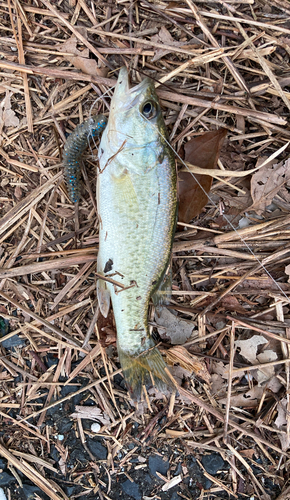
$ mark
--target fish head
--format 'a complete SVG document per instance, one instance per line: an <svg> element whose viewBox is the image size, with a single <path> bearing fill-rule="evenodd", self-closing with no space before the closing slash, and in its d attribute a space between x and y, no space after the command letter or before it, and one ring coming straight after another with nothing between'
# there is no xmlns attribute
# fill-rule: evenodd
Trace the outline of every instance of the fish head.
<svg viewBox="0 0 290 500"><path fill-rule="evenodd" d="M118 154L118 161L125 163L134 160L134 165L145 170L156 164L156 160L161 155L168 137L159 102L155 89L153 81L147 77L139 84L130 88L128 70L123 66L120 71L112 100L108 123L104 133L106 142L104 149L110 156Z"/></svg>

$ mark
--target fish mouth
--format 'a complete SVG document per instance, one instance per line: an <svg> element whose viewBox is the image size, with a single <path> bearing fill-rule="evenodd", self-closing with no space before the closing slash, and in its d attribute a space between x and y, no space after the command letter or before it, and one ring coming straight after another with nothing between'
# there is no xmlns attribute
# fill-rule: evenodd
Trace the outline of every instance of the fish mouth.
<svg viewBox="0 0 290 500"><path fill-rule="evenodd" d="M128 71L126 67L122 67L120 70L114 94L114 100L120 104L122 101L122 109L129 109L136 105L142 97L142 92L145 87L149 84L151 80L147 77L138 84L130 88L129 77Z"/></svg>

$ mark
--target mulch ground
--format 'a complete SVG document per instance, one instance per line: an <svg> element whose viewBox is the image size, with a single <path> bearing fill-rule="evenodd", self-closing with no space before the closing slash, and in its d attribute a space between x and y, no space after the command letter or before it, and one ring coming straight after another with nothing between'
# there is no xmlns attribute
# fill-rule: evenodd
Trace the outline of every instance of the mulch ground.
<svg viewBox="0 0 290 500"><path fill-rule="evenodd" d="M290 4L287 0L109 1L0 0L0 343L0 499L109 499L163 500L232 498L269 500L290 498L289 473L290 423L289 372L290 314L289 303L290 285L290 192L289 137L290 85L289 68L290 46ZM172 145L178 154L178 168L190 170L198 179L180 199L181 216L174 241L172 263L173 274L172 297L168 307L149 311L151 330L180 388L176 394L147 391L141 403L135 405L128 395L118 360L113 312L105 320L99 313L96 295L96 259L98 248L98 222L95 195L97 145L93 143L85 157L81 200L77 206L71 205L63 179L62 152L67 136L91 114L108 113L119 69L126 64L134 84L149 75L155 82ZM207 168L212 177L202 175L200 168ZM191 208L191 199L199 201Z"/></svg>

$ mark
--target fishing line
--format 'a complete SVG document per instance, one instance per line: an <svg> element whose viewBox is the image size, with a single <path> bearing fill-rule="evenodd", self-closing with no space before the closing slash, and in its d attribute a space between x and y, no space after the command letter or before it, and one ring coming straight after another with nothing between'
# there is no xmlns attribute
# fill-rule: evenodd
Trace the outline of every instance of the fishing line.
<svg viewBox="0 0 290 500"><path fill-rule="evenodd" d="M107 94L114 89L115 86L111 86L113 87L108 88L104 93L94 100L90 108L89 113L89 118L92 118L92 111L97 102L100 100ZM91 127L88 137L88 141L92 140L93 143L96 150L98 151L98 147L96 143L95 138L93 133L93 129ZM92 157L95 158L90 142L89 143L89 147Z"/></svg>
<svg viewBox="0 0 290 500"><path fill-rule="evenodd" d="M288 303L290 300L285 293L278 283L255 254L245 240L241 236L237 230L226 215L222 212L222 216L230 227L234 231L250 253L255 259L268 276L273 282L277 287L284 297L285 297ZM219 207L213 200L203 187L194 174L190 170L187 165L177 152L176 152L167 139L163 135L159 130L157 126L153 123L139 111L138 112L142 118L148 121L148 123L156 129L158 133L167 144L179 160L185 167L187 171L191 174L195 181L206 196L216 209L219 209ZM266 162L264 165L268 163Z"/></svg>

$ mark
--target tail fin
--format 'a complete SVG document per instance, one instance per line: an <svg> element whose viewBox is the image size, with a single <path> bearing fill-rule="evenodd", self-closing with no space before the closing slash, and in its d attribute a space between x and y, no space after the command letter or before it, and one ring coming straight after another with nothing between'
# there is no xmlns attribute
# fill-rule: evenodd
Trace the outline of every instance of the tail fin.
<svg viewBox="0 0 290 500"><path fill-rule="evenodd" d="M171 375L157 347L153 347L136 357L131 356L124 352L119 345L118 350L119 358L128 390L135 401L140 401L142 392L144 386L147 388L154 386L162 391L166 386L172 389L176 387L176 383L174 379Z"/></svg>

